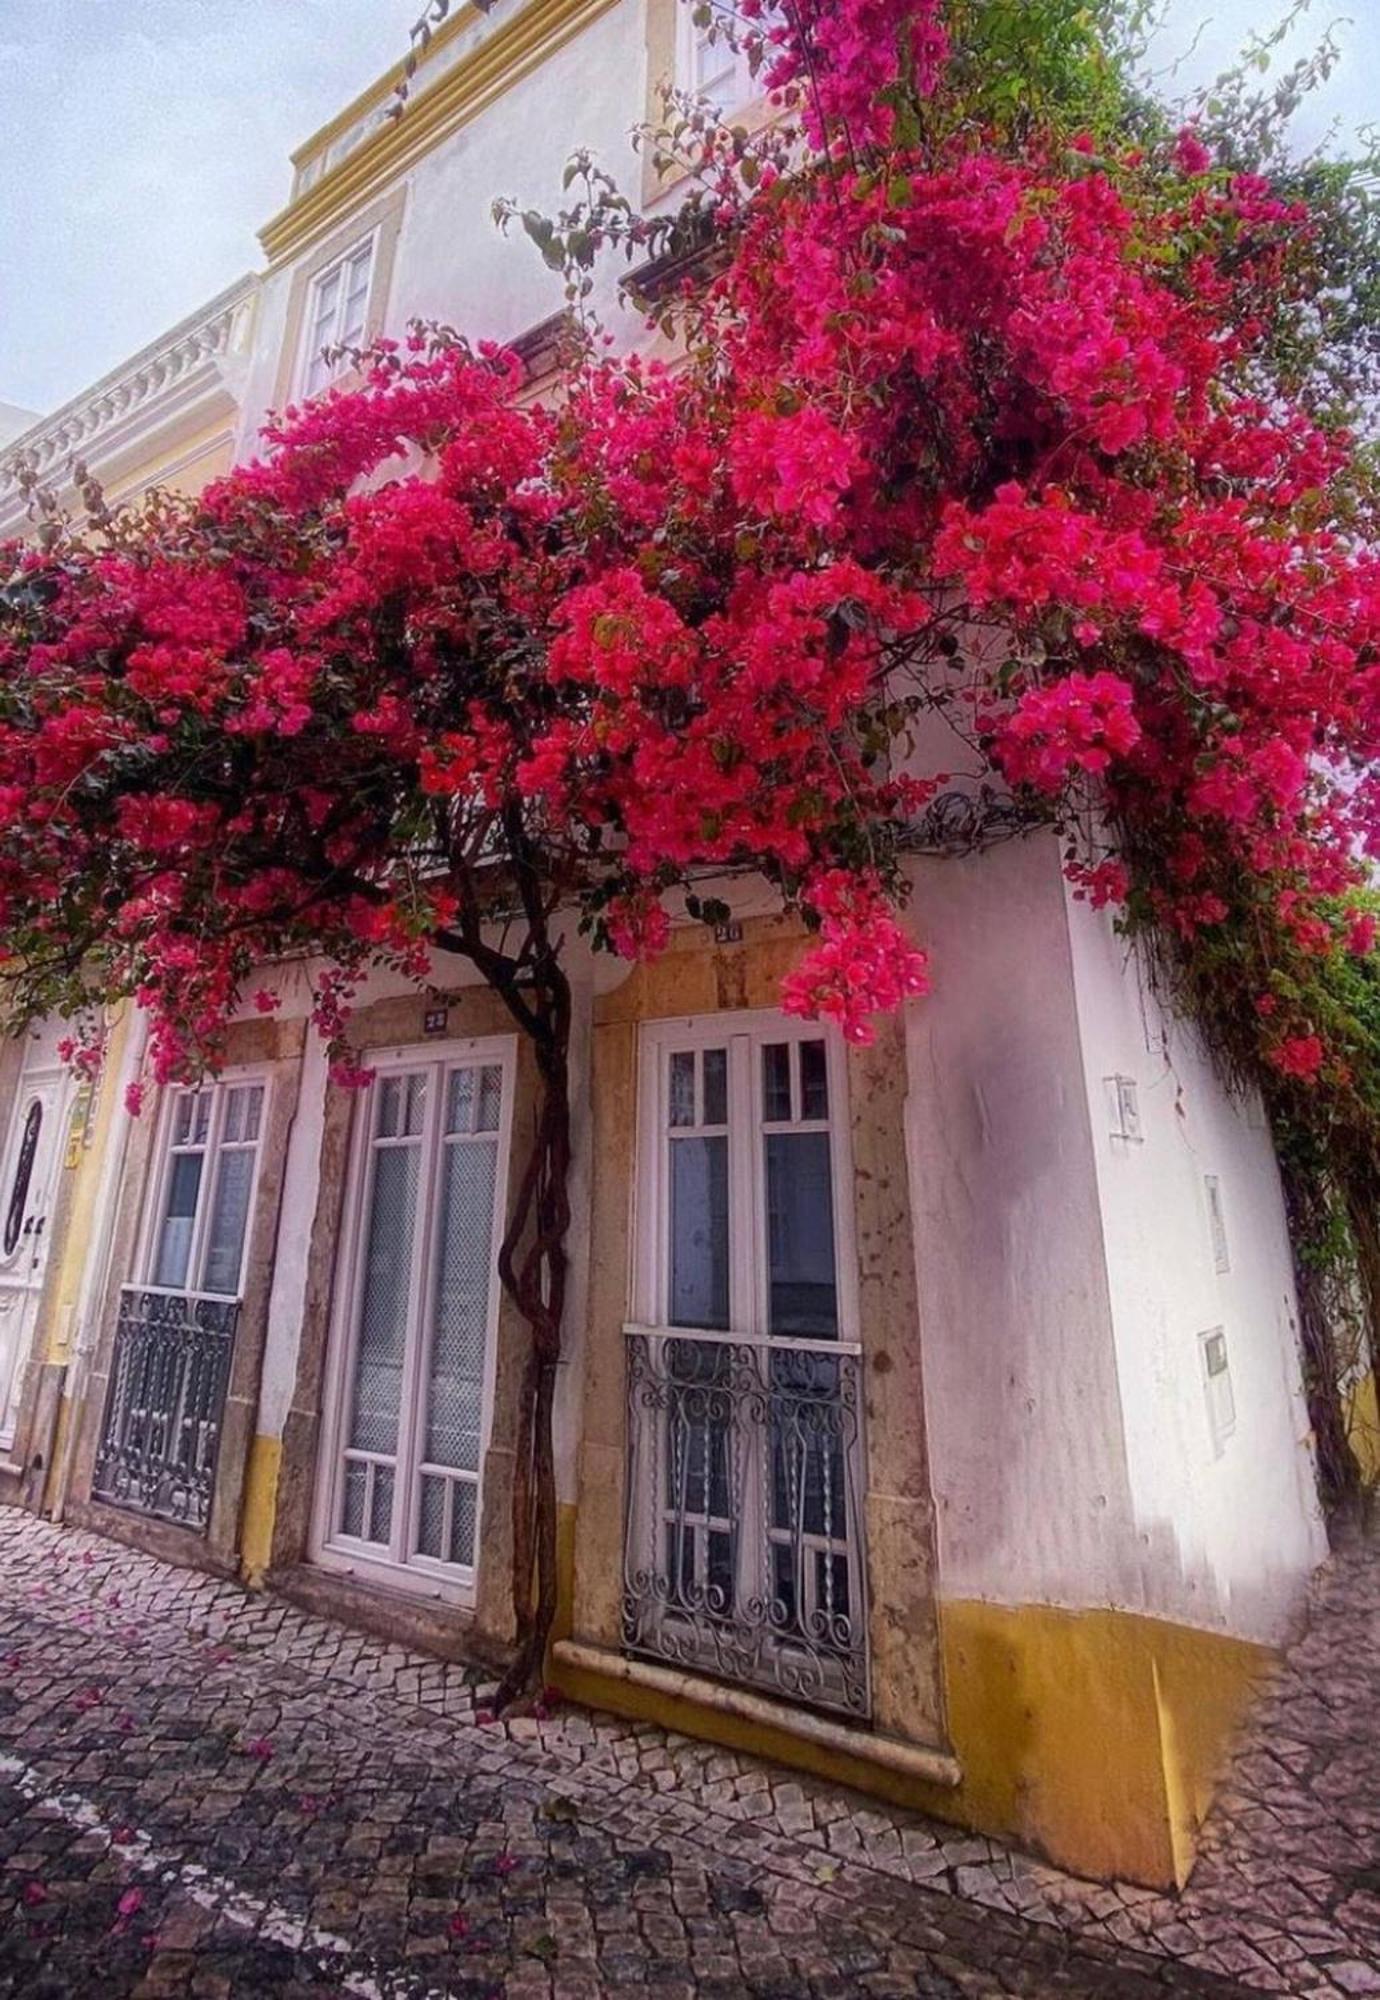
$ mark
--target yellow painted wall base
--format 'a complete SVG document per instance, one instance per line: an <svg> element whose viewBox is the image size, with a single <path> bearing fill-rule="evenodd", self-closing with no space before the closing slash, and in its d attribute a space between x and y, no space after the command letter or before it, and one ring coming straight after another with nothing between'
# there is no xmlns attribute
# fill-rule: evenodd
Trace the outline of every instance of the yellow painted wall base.
<svg viewBox="0 0 1380 2000"><path fill-rule="evenodd" d="M554 1678L570 1698L705 1737L1017 1842L1082 1875L1164 1887L1186 1880L1197 1834L1233 1733L1273 1655L1266 1648L1208 1632L1117 1611L1066 1611L1042 1606L1008 1607L961 1600L940 1606L951 1747L965 1773L956 1791L930 1786L795 1737L587 1671L559 1667Z"/></svg>
<svg viewBox="0 0 1380 2000"><path fill-rule="evenodd" d="M1346 1433L1349 1446L1358 1466L1364 1487L1372 1488L1380 1484L1380 1410L1374 1373L1367 1372L1357 1384L1350 1397L1346 1415Z"/></svg>
<svg viewBox="0 0 1380 2000"><path fill-rule="evenodd" d="M250 1586L259 1586L270 1563L282 1446L281 1439L257 1434L252 1443L245 1475L240 1544L242 1572Z"/></svg>

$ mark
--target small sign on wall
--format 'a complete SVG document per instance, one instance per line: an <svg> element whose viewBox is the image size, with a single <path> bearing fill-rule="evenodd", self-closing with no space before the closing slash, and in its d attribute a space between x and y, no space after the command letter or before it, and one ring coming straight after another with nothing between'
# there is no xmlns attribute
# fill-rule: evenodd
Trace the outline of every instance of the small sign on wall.
<svg viewBox="0 0 1380 2000"><path fill-rule="evenodd" d="M423 1022L423 1033L428 1036L442 1036L446 1034L449 1023L449 1008L443 1004L437 1006L429 1007L424 1011Z"/></svg>

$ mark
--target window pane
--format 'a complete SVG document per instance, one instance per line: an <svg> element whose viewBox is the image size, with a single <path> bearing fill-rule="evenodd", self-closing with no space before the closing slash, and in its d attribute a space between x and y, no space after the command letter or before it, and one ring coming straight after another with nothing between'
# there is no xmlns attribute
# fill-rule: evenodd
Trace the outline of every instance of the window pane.
<svg viewBox="0 0 1380 2000"><path fill-rule="evenodd" d="M403 1092L403 1079L395 1075L382 1078L377 1085L377 1106L375 1132L377 1137L391 1137L399 1134Z"/></svg>
<svg viewBox="0 0 1380 2000"><path fill-rule="evenodd" d="M363 1538L364 1513L367 1479L367 1466L360 1461L346 1461L342 1495L340 1530L344 1534Z"/></svg>
<svg viewBox="0 0 1380 2000"><path fill-rule="evenodd" d="M766 1136L767 1204L770 1333L774 1335L836 1336L838 1320L829 1134L821 1133L773 1133Z"/></svg>
<svg viewBox="0 0 1380 2000"><path fill-rule="evenodd" d="M789 1122L792 1116L790 1062L791 1049L789 1043L776 1043L763 1046L763 1119L768 1122Z"/></svg>
<svg viewBox="0 0 1380 2000"><path fill-rule="evenodd" d="M826 1053L824 1041L804 1041L799 1046L801 1081L801 1117L807 1120L828 1119L828 1101Z"/></svg>
<svg viewBox="0 0 1380 2000"><path fill-rule="evenodd" d="M159 1286L177 1289L186 1285L191 1241L201 1177L203 1157L200 1153L173 1155L170 1166L167 1202L159 1240L153 1282Z"/></svg>
<svg viewBox="0 0 1380 2000"><path fill-rule="evenodd" d="M452 1518L449 1561L469 1567L474 1565L478 1486L468 1481L453 1482L452 1497Z"/></svg>
<svg viewBox="0 0 1380 2000"><path fill-rule="evenodd" d="M702 1122L706 1125L721 1125L727 1123L727 1049L710 1047L703 1052L703 1084L704 1106Z"/></svg>
<svg viewBox="0 0 1380 2000"><path fill-rule="evenodd" d="M725 1137L682 1138L670 1142L671 1208L671 1238L669 1318L674 1325L727 1331L729 1320L728 1193L728 1141Z"/></svg>
<svg viewBox="0 0 1380 2000"><path fill-rule="evenodd" d="M444 1157L425 1456L428 1463L478 1471L487 1339L487 1325L493 1266L492 1240L497 1142L447 1146Z"/></svg>
<svg viewBox="0 0 1380 2000"><path fill-rule="evenodd" d="M444 1532L445 1500L448 1481L438 1475L425 1475L421 1480L420 1503L417 1532L417 1553L438 1559L442 1556Z"/></svg>
<svg viewBox="0 0 1380 2000"><path fill-rule="evenodd" d="M472 1132L474 1125L474 1103L476 1074L473 1068L466 1067L453 1071L449 1077L446 1131L451 1134Z"/></svg>
<svg viewBox="0 0 1380 2000"><path fill-rule="evenodd" d="M318 329L324 324L328 326L334 315L340 291L342 272L341 267L337 266L318 280L314 302L313 323Z"/></svg>
<svg viewBox="0 0 1380 2000"><path fill-rule="evenodd" d="M242 1254L250 1200L255 1154L250 1147L222 1152L218 1166L201 1285L205 1291L228 1296L238 1292Z"/></svg>
<svg viewBox="0 0 1380 2000"><path fill-rule="evenodd" d="M374 1485L370 1513L370 1530L367 1538L372 1542L386 1545L390 1538L394 1483L393 1469L377 1464L374 1469Z"/></svg>
<svg viewBox="0 0 1380 2000"><path fill-rule="evenodd" d="M261 1085L234 1086L228 1090L223 1138L224 1143L252 1142L258 1138L263 1091Z"/></svg>
<svg viewBox="0 0 1380 2000"><path fill-rule="evenodd" d="M475 1129L482 1131L498 1131L501 1102L501 1069L495 1065L483 1068L479 1074L479 1102Z"/></svg>
<svg viewBox="0 0 1380 2000"><path fill-rule="evenodd" d="M397 1446L402 1371L406 1340L419 1159L416 1147L392 1147L376 1151L367 1230L362 1300L352 1414L347 1443L358 1448L391 1453Z"/></svg>
<svg viewBox="0 0 1380 2000"><path fill-rule="evenodd" d="M669 1072L669 1124L676 1128L692 1127L695 1123L695 1057L693 1051L676 1051L670 1055Z"/></svg>

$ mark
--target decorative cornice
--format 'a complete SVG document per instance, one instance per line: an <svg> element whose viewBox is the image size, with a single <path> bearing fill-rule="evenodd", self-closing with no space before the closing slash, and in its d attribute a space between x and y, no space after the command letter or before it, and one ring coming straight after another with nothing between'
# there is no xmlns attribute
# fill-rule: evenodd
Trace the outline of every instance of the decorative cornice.
<svg viewBox="0 0 1380 2000"><path fill-rule="evenodd" d="M245 351L259 280L251 274L239 280L202 309L9 443L0 456L0 520L22 510L21 475L44 481L65 476L73 459L101 461L195 405L207 387L224 384L227 367Z"/></svg>
<svg viewBox="0 0 1380 2000"><path fill-rule="evenodd" d="M495 27L471 52L460 57L407 103L400 118L378 127L270 221L259 234L269 265L278 264L336 225L357 205L500 97L616 4L616 0L529 0L513 18ZM387 96L386 77L295 157L300 161L308 159L319 142Z"/></svg>

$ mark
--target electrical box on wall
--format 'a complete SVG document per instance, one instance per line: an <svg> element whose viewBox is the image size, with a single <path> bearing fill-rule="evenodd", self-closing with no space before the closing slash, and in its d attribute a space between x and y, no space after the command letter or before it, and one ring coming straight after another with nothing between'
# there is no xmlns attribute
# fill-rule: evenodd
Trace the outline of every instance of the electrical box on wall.
<svg viewBox="0 0 1380 2000"><path fill-rule="evenodd" d="M1219 1274L1230 1272L1231 1264L1220 1178L1215 1174L1205 1174L1204 1179L1212 1253L1215 1271Z"/></svg>
<svg viewBox="0 0 1380 2000"><path fill-rule="evenodd" d="M1225 1331L1221 1326L1200 1332L1199 1344L1209 1425L1215 1455L1220 1457L1235 1426L1236 1414Z"/></svg>
<svg viewBox="0 0 1380 2000"><path fill-rule="evenodd" d="M1140 1115L1138 1086L1135 1079L1120 1074L1103 1079L1106 1092L1110 1135L1115 1139L1130 1143L1140 1143L1143 1138Z"/></svg>

